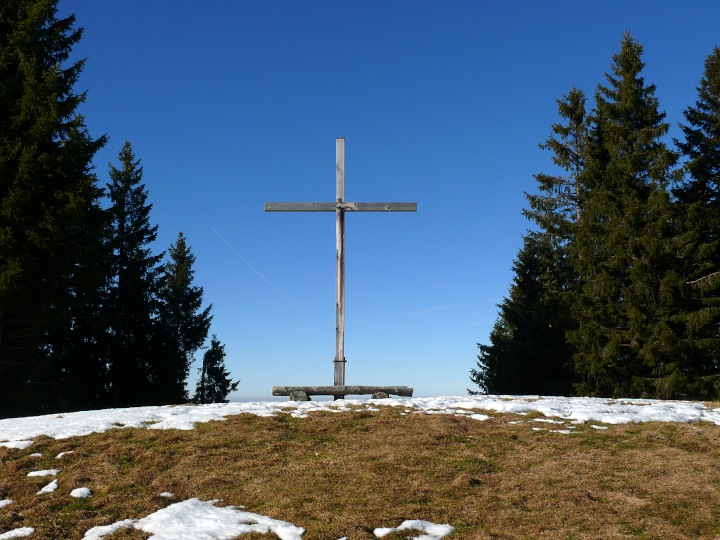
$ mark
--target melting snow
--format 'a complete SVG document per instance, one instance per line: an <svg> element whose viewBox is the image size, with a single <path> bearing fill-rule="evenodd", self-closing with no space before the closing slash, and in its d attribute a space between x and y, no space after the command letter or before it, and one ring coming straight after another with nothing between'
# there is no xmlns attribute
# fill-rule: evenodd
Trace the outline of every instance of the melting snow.
<svg viewBox="0 0 720 540"><path fill-rule="evenodd" d="M22 528L18 528L2 534L0 534L0 540L8 540L18 538L26 537L34 533L35 529L30 527L24 527Z"/></svg>
<svg viewBox="0 0 720 540"><path fill-rule="evenodd" d="M416 530L427 534L417 537L412 537L416 540L439 540L453 533L455 528L449 525L440 525L425 521L419 520L405 520L399 527L393 528L377 528L373 531L376 537L383 537L391 533L407 530Z"/></svg>
<svg viewBox="0 0 720 540"><path fill-rule="evenodd" d="M14 441L0 442L0 446L15 449L23 449L27 448L35 442L31 440L12 440Z"/></svg>
<svg viewBox="0 0 720 540"><path fill-rule="evenodd" d="M104 536L112 534L124 528L131 528L136 521L131 519L127 519L107 526L97 526L92 528L85 533L83 540L101 540Z"/></svg>
<svg viewBox="0 0 720 540"><path fill-rule="evenodd" d="M561 434L570 434L576 425L591 422L606 424L589 426L604 431L608 424L657 421L668 422L692 422L705 421L720 425L720 409L710 409L698 402L674 401L523 396L461 396L425 398L393 398L382 400L344 400L317 402L264 402L217 404L198 406L177 406L126 408L0 420L0 446L22 450L32 445L34 438L43 435L57 439L104 432L110 429L133 427L152 429L193 429L197 423L224 419L229 416L246 413L261 416L271 416L287 412L295 417L304 417L315 411L344 412L356 409L377 410L378 405L398 407L402 413L453 414L479 421L487 420L492 412L524 415L533 412L542 414L546 418L529 421L558 425L564 429L531 428ZM94 527L86 532L83 540L99 540L123 528L135 528L151 534L153 540L229 540L246 533L273 533L282 540L301 540L304 529L293 524L241 510L233 506L217 507L216 502L191 499L169 506L141 519L128 519L106 526ZM421 532L420 540L438 540L453 533L452 526L408 519L397 528L375 528L375 535L379 537L395 532L413 530ZM0 540L27 537L35 531L32 527L25 527L0 534ZM47 476L61 473L56 468L43 471L33 471L27 476ZM76 498L91 495L89 488L78 488L69 493ZM50 493L58 489L58 481L54 480L37 493ZM0 501L0 509L13 502L7 499ZM57 454L57 460L73 451ZM172 493L164 492L160 496L172 497Z"/></svg>
<svg viewBox="0 0 720 540"><path fill-rule="evenodd" d="M27 474L28 477L35 477L52 476L56 476L60 471L57 469L51 469L47 470L33 471Z"/></svg>
<svg viewBox="0 0 720 540"><path fill-rule="evenodd" d="M319 402L261 402L216 404L197 406L170 406L112 409L32 417L21 419L0 419L0 445L20 449L30 446L33 438L43 435L58 439L104 432L110 429L128 427L144 427L150 429L193 429L196 423L225 419L229 416L246 413L261 416L271 416L285 412L297 417L304 417L315 411L344 412L352 407L377 408L379 400L339 400ZM476 411L524 414L535 411L547 417L579 424L592 421L607 424L656 421L675 422L688 422L707 421L720 425L720 409L711 410L697 402L648 400L522 396L461 396L456 397L412 398L391 398L383 400L383 405L427 413L461 414L477 420L486 420L487 416Z"/></svg>
<svg viewBox="0 0 720 540"><path fill-rule="evenodd" d="M53 481L45 486L39 491L38 490L37 495L45 494L47 493L51 493L57 490L58 488L58 482L57 480L53 480Z"/></svg>
<svg viewBox="0 0 720 540"><path fill-rule="evenodd" d="M201 501L197 499L190 499L167 507L139 520L126 520L108 526L94 527L85 534L83 540L98 540L123 528L133 528L153 534L148 540L179 540L183 539L204 540L231 540L239 535L253 533L266 534L272 532L282 540L301 540L305 529L283 521L240 510L233 506L221 507L214 506L217 501Z"/></svg>
<svg viewBox="0 0 720 540"><path fill-rule="evenodd" d="M71 491L70 495L73 497L78 498L87 498L91 496L91 491L89 488L85 487L80 487L82 488L77 488Z"/></svg>

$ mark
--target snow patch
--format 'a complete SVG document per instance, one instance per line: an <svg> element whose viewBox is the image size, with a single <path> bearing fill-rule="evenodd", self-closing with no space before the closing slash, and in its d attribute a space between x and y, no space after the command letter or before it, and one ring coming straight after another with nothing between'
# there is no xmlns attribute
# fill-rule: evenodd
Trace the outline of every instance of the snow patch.
<svg viewBox="0 0 720 540"><path fill-rule="evenodd" d="M30 527L25 527L21 528L18 528L2 534L0 534L0 540L8 540L12 539L25 537L29 536L34 533L35 529Z"/></svg>
<svg viewBox="0 0 720 540"><path fill-rule="evenodd" d="M80 487L82 488L77 488L72 490L70 494L72 497L79 498L87 498L91 496L91 491L89 488L85 487Z"/></svg>
<svg viewBox="0 0 720 540"><path fill-rule="evenodd" d="M393 528L377 528L373 531L376 537L383 537L394 532L398 532L406 530L416 530L425 533L421 536L415 537L411 537L417 540L439 540L453 533L455 528L448 524L441 525L421 520L405 520L399 527Z"/></svg>
<svg viewBox="0 0 720 540"><path fill-rule="evenodd" d="M219 507L215 506L218 500L204 501L194 498L164 508L139 520L126 520L106 526L94 527L85 533L83 540L98 540L123 528L134 528L154 535L148 540L180 540L184 539L203 540L231 540L242 534L256 533L263 534L273 533L281 540L301 540L305 530L290 523L274 519L261 515L239 510L235 506Z"/></svg>
<svg viewBox="0 0 720 540"><path fill-rule="evenodd" d="M104 536L112 534L124 528L127 529L132 527L136 520L127 519L107 526L96 526L87 531L82 540L101 540Z"/></svg>
<svg viewBox="0 0 720 540"><path fill-rule="evenodd" d="M59 469L49 469L47 470L33 471L27 474L28 477L35 477L54 476L58 474L60 472Z"/></svg>
<svg viewBox="0 0 720 540"><path fill-rule="evenodd" d="M13 440L15 441L0 442L0 446L13 449L25 449L35 443L31 440Z"/></svg>
<svg viewBox="0 0 720 540"><path fill-rule="evenodd" d="M176 540L180 538L192 538L196 540L230 540L241 534L258 533L262 534L273 533L282 540L301 540L304 529L288 523L257 514L239 510L232 506L222 507L215 507L216 500L204 502L197 499L191 499L166 507L136 522L134 528L153 534L149 540Z"/></svg>
<svg viewBox="0 0 720 540"><path fill-rule="evenodd" d="M379 408L378 400L337 400L310 402L261 402L214 404L194 406L164 406L101 410L13 419L0 419L0 445L12 448L27 448L35 437L42 435L60 439L127 427L192 430L197 423L224 419L229 416L247 413L262 416L272 416L283 413L298 417L304 417L316 411L346 412L352 408ZM580 424L591 422L610 424L657 421L662 422L691 422L708 421L720 426L720 409L712 410L697 402L649 400L615 400L600 398L582 398L519 396L451 396L427 398L389 398L382 401L383 406L400 407L402 411L427 412L453 411L457 414L473 413L471 418L479 411L492 411L502 413L527 414L534 411L548 418Z"/></svg>
<svg viewBox="0 0 720 540"><path fill-rule="evenodd" d="M35 494L39 495L47 493L51 493L57 490L58 488L58 482L57 480L53 480L53 481L44 487L39 491Z"/></svg>

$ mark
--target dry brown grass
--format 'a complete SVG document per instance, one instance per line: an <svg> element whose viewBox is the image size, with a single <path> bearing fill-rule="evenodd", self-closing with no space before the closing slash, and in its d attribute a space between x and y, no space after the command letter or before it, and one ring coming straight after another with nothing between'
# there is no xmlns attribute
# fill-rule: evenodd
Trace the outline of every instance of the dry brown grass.
<svg viewBox="0 0 720 540"><path fill-rule="evenodd" d="M304 420L284 415L266 418L245 414L197 426L193 431L125 429L63 440L42 438L26 450L0 449L0 498L16 501L0 510L0 532L24 526L36 528L31 540L81 539L90 527L147 515L174 502L190 498L215 499L306 528L305 539L372 539L374 527L395 527L406 519L423 519L455 526L454 539L618 539L622 538L711 539L720 536L720 427L714 425L662 423L614 426L602 431L583 424L570 436L531 428L559 429L555 425L533 422L533 416L495 415L485 422L449 415L404 414L395 407L376 412L314 413ZM51 479L26 477L31 470L59 468L59 490L51 494L35 495ZM106 539L144 539L150 535L125 529ZM92 489L93 497L83 500L71 498L68 492L82 485ZM170 500L158 495L166 490L175 494ZM58 459L53 456L70 449L75 452ZM29 456L40 451L42 458ZM257 535L240 538L268 538Z"/></svg>

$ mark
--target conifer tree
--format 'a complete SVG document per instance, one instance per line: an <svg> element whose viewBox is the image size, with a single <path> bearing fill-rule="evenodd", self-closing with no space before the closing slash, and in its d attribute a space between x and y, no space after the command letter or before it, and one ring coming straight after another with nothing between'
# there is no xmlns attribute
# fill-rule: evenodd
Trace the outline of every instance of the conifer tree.
<svg viewBox="0 0 720 540"><path fill-rule="evenodd" d="M584 167L584 155L588 132L586 109L586 98L582 90L574 88L567 94L557 101L558 113L565 123L553 123L552 134L540 148L552 152L552 162L566 174L552 175L541 173L534 176L538 184L539 194L525 194L531 207L523 212L526 218L536 223L540 229L540 233L550 242L558 246L566 245L573 237L573 226L579 217L580 208L579 201L582 190L579 184L580 175Z"/></svg>
<svg viewBox="0 0 720 540"><path fill-rule="evenodd" d="M203 288L193 285L195 257L187 244L183 234L179 233L176 243L170 246L169 252L170 260L164 265L164 276L162 282L160 318L164 342L161 355L156 365L157 381L156 397L164 404L188 402L186 383L194 354L203 344L207 337L211 320L211 305L201 310L203 293Z"/></svg>
<svg viewBox="0 0 720 540"><path fill-rule="evenodd" d="M152 205L147 203L148 193L142 181L143 170L133 152L130 143L126 142L119 154L120 169L110 165L110 182L108 186L108 193L111 204L109 210L112 221L112 278L107 309L109 332L108 360L110 384L110 403L115 406L131 406L155 402L156 381L155 362L161 350L157 318L160 306L161 264L162 255L153 255L150 246L157 236L157 226L152 226L149 219Z"/></svg>
<svg viewBox="0 0 720 540"><path fill-rule="evenodd" d="M231 392L236 391L240 381L233 382L228 371L226 369L224 361L226 355L225 350L225 346L221 344L216 335L212 335L210 349L205 352L199 379L196 386L196 390L193 402L198 404L217 403L228 403L227 397Z"/></svg>
<svg viewBox="0 0 720 540"><path fill-rule="evenodd" d="M680 210L680 257L685 285L677 316L685 331L685 369L689 396L699 399L715 400L720 398L720 49L716 46L705 62L704 74L698 88L698 98L694 107L689 107L683 112L687 124L681 124L684 140L675 142L686 162L683 168L684 178L674 191Z"/></svg>
<svg viewBox="0 0 720 540"><path fill-rule="evenodd" d="M490 335L490 345L479 345L477 369L471 369L471 381L479 387L479 391L469 389L469 393L567 395L572 392L572 372L568 364L571 357L570 350L565 341L565 329L567 325L562 319L563 315L559 297L548 293L542 275L552 254L547 251L548 244L540 241L536 235L527 235L513 268L515 275L508 297L499 305L500 313Z"/></svg>
<svg viewBox="0 0 720 540"><path fill-rule="evenodd" d="M102 217L98 202L100 194L91 164L92 157L105 144L105 137L94 139L88 134L83 118L76 110L86 97L73 91L83 67L84 61L68 62L72 48L81 38L82 30L74 28L75 16L57 19L56 0L6 0L0 4L0 415L27 414L83 406L83 398L69 397L73 390L72 381L82 380L86 384L103 384L83 376L85 370L99 368L88 328L95 315L95 292L102 287ZM88 394L96 393L97 387L88 387Z"/></svg>
<svg viewBox="0 0 720 540"><path fill-rule="evenodd" d="M558 395L570 395L573 391L574 376L571 367L572 348L566 343L566 333L574 327L566 297L573 279L569 248L578 211L579 176L583 166L582 158L587 132L585 113L585 97L581 90L574 89L557 102L559 115L565 122L552 124L552 135L540 147L553 153L552 162L568 174L560 175L536 174L540 194L526 194L531 207L522 213L539 227L528 233L514 266L515 276L509 295L500 306L500 314L490 336L490 345L479 345L478 368L471 370L471 381L479 386L481 391L494 393Z"/></svg>
<svg viewBox="0 0 720 540"><path fill-rule="evenodd" d="M573 244L573 259L579 285L573 296L573 315L579 327L569 333L570 343L576 348L575 367L582 380L577 390L582 394L610 396L644 396L673 397L682 392L677 374L682 368L677 355L678 329L671 318L669 308L677 291L678 277L674 270L673 219L667 184L677 156L661 141L669 129L655 95L655 85L646 85L642 76L642 47L628 34L624 34L619 54L613 56L612 73L606 75L608 86L598 86L580 183L584 192L580 202L580 215Z"/></svg>

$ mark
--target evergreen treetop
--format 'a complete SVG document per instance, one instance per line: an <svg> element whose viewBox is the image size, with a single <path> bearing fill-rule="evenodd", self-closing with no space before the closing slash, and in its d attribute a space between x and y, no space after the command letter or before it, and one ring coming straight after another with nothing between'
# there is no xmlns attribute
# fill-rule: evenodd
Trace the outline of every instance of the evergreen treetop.
<svg viewBox="0 0 720 540"><path fill-rule="evenodd" d="M111 205L108 210L112 224L112 277L107 316L110 334L108 356L109 374L111 382L111 401L115 406L148 404L156 401L153 389L155 382L154 358L161 354L162 342L157 327L157 318L160 306L162 255L152 255L151 244L157 237L157 226L151 225L150 216L152 205L147 202L148 194L142 180L143 170L133 152L130 143L126 142L119 153L120 169L110 165L110 180L108 191Z"/></svg>
<svg viewBox="0 0 720 540"><path fill-rule="evenodd" d="M578 278L578 285L573 297L573 314L579 327L569 333L570 343L576 347L576 368L583 381L580 387L580 393L603 395L656 395L668 398L672 390L660 388L677 366L672 359L676 331L667 315L668 289L678 285L664 280L674 268L672 248L673 222L668 187L676 154L667 148L662 138L669 130L656 98L654 85L646 85L641 74L644 65L641 59L642 47L628 34L624 34L619 54L613 56L612 74L607 75L608 86L599 85L587 143L585 167L579 181L586 193L581 202L581 218L577 223L573 259Z"/></svg>
<svg viewBox="0 0 720 540"><path fill-rule="evenodd" d="M573 88L569 93L557 101L559 115L566 123L552 123L552 134L545 143L539 145L541 149L552 152L552 162L568 174L562 175L552 175L541 173L534 175L540 194L525 194L531 208L522 211L526 218L536 223L547 238L559 246L572 238L572 225L578 218L580 205L579 200L581 188L578 184L580 175L584 167L584 155L587 136L588 123L586 111L586 98L581 89Z"/></svg>
<svg viewBox="0 0 720 540"><path fill-rule="evenodd" d="M200 377L197 383L193 402L198 404L219 403L226 403L228 394L238 389L239 381L233 382L228 371L226 369L224 361L226 355L225 347L218 339L216 335L212 335L210 348L204 354L202 366L200 370Z"/></svg>
<svg viewBox="0 0 720 540"><path fill-rule="evenodd" d="M193 284L195 257L187 244L183 234L179 233L177 240L169 248L169 259L164 266L162 283L160 312L158 321L164 342L160 356L155 359L159 387L157 396L161 398L163 403L181 403L189 400L185 384L188 377L194 353L201 348L207 337L212 317L210 313L212 306L202 309L203 289Z"/></svg>

